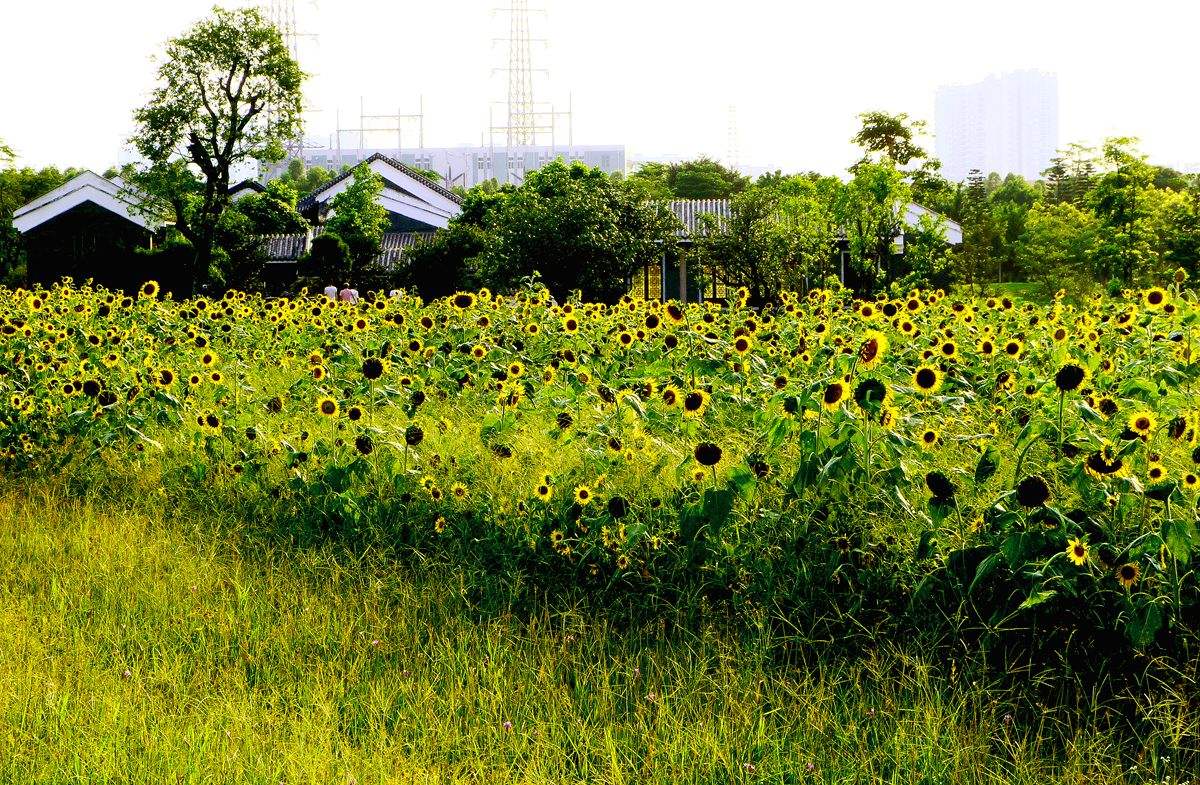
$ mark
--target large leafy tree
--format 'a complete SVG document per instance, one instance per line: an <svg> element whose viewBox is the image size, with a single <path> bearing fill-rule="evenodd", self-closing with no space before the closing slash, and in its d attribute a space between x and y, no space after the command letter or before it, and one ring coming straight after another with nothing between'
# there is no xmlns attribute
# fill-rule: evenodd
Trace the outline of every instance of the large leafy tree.
<svg viewBox="0 0 1200 785"><path fill-rule="evenodd" d="M243 164L281 160L285 143L301 134L301 87L304 76L275 27L255 8L232 10L215 8L210 16L168 43L157 73L158 83L146 105L135 112L136 131L130 141L149 164L139 169L133 183L172 213L176 230L194 246L194 276L205 276L212 262L222 216L229 205L230 170Z"/></svg>
<svg viewBox="0 0 1200 785"><path fill-rule="evenodd" d="M480 262L479 278L487 285L502 290L514 288L536 272L553 295L561 300L578 290L586 300L613 302L627 292L628 280L640 266L659 257L675 241L674 232L678 224L670 210L636 183L616 183L598 169L556 161L529 175L520 187L503 191L465 212L459 221L479 220L491 236Z"/></svg>
<svg viewBox="0 0 1200 785"><path fill-rule="evenodd" d="M669 164L654 162L644 163L628 179L642 184L650 195L660 199L709 199L728 198L746 189L751 181L742 174L707 157L702 157L695 160Z"/></svg>
<svg viewBox="0 0 1200 785"><path fill-rule="evenodd" d="M863 294L870 295L885 289L905 271L897 268L894 249L896 241L904 230L903 214L906 206L911 200L911 187L904 176L888 158L879 163L864 161L854 167L853 177L843 190L838 205L838 213L845 233L851 264L845 283Z"/></svg>
<svg viewBox="0 0 1200 785"><path fill-rule="evenodd" d="M712 216L704 216L704 231L696 238L695 251L698 259L712 275L727 283L746 287L754 304L776 301L783 290L803 290L807 283L820 281L832 271L831 265L838 228L834 206L840 185L836 179L807 176L771 178L732 197L728 219L721 221Z"/></svg>

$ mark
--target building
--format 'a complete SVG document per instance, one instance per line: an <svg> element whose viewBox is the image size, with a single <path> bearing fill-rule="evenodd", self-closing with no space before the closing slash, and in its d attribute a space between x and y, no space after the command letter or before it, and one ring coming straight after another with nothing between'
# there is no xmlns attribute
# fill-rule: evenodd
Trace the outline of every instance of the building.
<svg viewBox="0 0 1200 785"><path fill-rule="evenodd" d="M561 159L568 162L580 162L608 173L624 173L626 168L626 154L624 146L557 145L522 147L511 156L505 148L481 147L431 147L407 149L355 148L306 149L301 157L307 167L319 166L336 172L347 166L354 166L379 154L411 167L438 172L448 187L469 188L491 179L504 183L521 181L523 173L535 170L554 160ZM288 160L267 168L264 177L269 180L286 171Z"/></svg>
<svg viewBox="0 0 1200 785"><path fill-rule="evenodd" d="M409 165L377 152L363 161L372 170L382 178L384 186L380 197L381 203L388 213L391 232L431 232L447 226L450 220L461 212L461 199L457 194L419 174ZM304 198L297 206L300 213L315 225L323 224L332 206L333 198L351 185L354 179L353 171L346 171Z"/></svg>
<svg viewBox="0 0 1200 785"><path fill-rule="evenodd" d="M670 201L670 208L680 223L676 233L678 248L667 249L660 258L648 264L635 274L630 282L630 291L633 296L648 299L676 299L694 302L709 299L724 299L727 294L726 284L711 278L702 291L694 273L689 273L686 254L678 251L692 245L694 237L702 231L702 215L712 215L721 223L730 216L731 204L729 199L685 199ZM916 227L924 216L932 217L943 229L946 243L952 246L962 245L963 237L962 225L916 203L910 203L904 207L902 220L906 226ZM844 235L831 251L840 265L839 276L844 283L846 278L845 267L848 256ZM902 233L895 240L897 249L903 254L906 234Z"/></svg>
<svg viewBox="0 0 1200 785"><path fill-rule="evenodd" d="M88 171L81 174L61 186L16 210L13 215L13 225L22 236L26 252L28 277L31 283L51 285L67 275L78 282L90 279L107 286L135 288L144 280L137 249L152 249L158 224L144 213L142 200L119 179L110 180Z"/></svg>
<svg viewBox="0 0 1200 785"><path fill-rule="evenodd" d="M1032 70L1023 70L990 77L976 84L942 87L937 91L935 115L935 148L945 176L954 181L964 180L972 169L978 169L985 175L995 172L1003 176L1013 172L1033 181L1047 168L1058 147L1059 136L1058 83L1055 75Z"/></svg>

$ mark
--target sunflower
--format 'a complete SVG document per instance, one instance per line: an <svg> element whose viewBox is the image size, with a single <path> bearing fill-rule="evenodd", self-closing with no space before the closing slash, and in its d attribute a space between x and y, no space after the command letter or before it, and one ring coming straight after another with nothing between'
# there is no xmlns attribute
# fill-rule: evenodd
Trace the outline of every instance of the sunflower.
<svg viewBox="0 0 1200 785"><path fill-rule="evenodd" d="M1016 338L1007 340L1002 347L1004 354L1012 358L1019 358L1024 349L1024 343Z"/></svg>
<svg viewBox="0 0 1200 785"><path fill-rule="evenodd" d="M361 371L364 378L370 381L374 381L379 379L388 371L388 363L385 359L374 357L369 357L363 361Z"/></svg>
<svg viewBox="0 0 1200 785"><path fill-rule="evenodd" d="M547 504L552 499L553 493L553 486L544 480L535 486L534 492L538 499Z"/></svg>
<svg viewBox="0 0 1200 785"><path fill-rule="evenodd" d="M934 429L930 428L922 431L918 436L918 442L921 447L926 450L933 450L938 444L940 440L940 434Z"/></svg>
<svg viewBox="0 0 1200 785"><path fill-rule="evenodd" d="M512 377L519 377L523 375L525 370L524 364L519 361L512 361L507 367L508 375Z"/></svg>
<svg viewBox="0 0 1200 785"><path fill-rule="evenodd" d="M709 394L703 390L696 389L689 392L683 397L683 409L685 416L698 417L702 415L708 406L710 398Z"/></svg>
<svg viewBox="0 0 1200 785"><path fill-rule="evenodd" d="M723 454L722 449L714 443L708 442L701 442L694 449L694 458L701 466L710 467L716 466L722 460Z"/></svg>
<svg viewBox="0 0 1200 785"><path fill-rule="evenodd" d="M1190 490L1193 490L1200 486L1200 477L1194 472L1186 472L1182 478L1184 487Z"/></svg>
<svg viewBox="0 0 1200 785"><path fill-rule="evenodd" d="M983 338L977 344L977 349L980 355L987 357L993 356L996 352L996 346L994 341L989 338Z"/></svg>
<svg viewBox="0 0 1200 785"><path fill-rule="evenodd" d="M923 364L914 373L912 377L912 382L915 389L925 395L931 395L937 392L941 387L943 380L943 375L940 370L933 366L928 364Z"/></svg>
<svg viewBox="0 0 1200 785"><path fill-rule="evenodd" d="M1150 310L1160 310L1168 303L1168 293L1163 289L1159 287L1153 287L1143 292L1143 300L1146 306Z"/></svg>
<svg viewBox="0 0 1200 785"><path fill-rule="evenodd" d="M447 522L444 516L438 516L434 523L434 529L436 533L440 534L444 532L447 526Z"/></svg>
<svg viewBox="0 0 1200 785"><path fill-rule="evenodd" d="M1084 468L1088 474L1099 479L1116 476L1122 476L1127 468L1124 462L1116 452L1112 445L1106 443L1098 450L1087 457L1084 463Z"/></svg>
<svg viewBox="0 0 1200 785"><path fill-rule="evenodd" d="M593 497L592 491L585 484L574 487L573 496L575 503L581 506L586 506L592 501Z"/></svg>
<svg viewBox="0 0 1200 785"><path fill-rule="evenodd" d="M317 411L322 415L328 417L335 417L339 412L339 406L336 400L327 396L317 399Z"/></svg>
<svg viewBox="0 0 1200 785"><path fill-rule="evenodd" d="M152 299L156 298L160 290L159 284L155 280L150 280L142 285L139 291L139 296L148 299Z"/></svg>
<svg viewBox="0 0 1200 785"><path fill-rule="evenodd" d="M1044 506L1050 497L1050 488L1044 478L1034 475L1021 480L1016 489L1017 500L1023 507L1032 508Z"/></svg>
<svg viewBox="0 0 1200 785"><path fill-rule="evenodd" d="M846 398L848 394L847 387L845 383L841 381L835 381L826 386L824 393L822 395L822 404L825 409L829 411L835 411Z"/></svg>
<svg viewBox="0 0 1200 785"><path fill-rule="evenodd" d="M460 482L454 482L451 487L451 495L457 500L465 500L469 495L469 491L466 485Z"/></svg>
<svg viewBox="0 0 1200 785"><path fill-rule="evenodd" d="M170 387L176 379L174 371L169 368L164 367L157 370L154 375L154 380L157 385L164 388Z"/></svg>
<svg viewBox="0 0 1200 785"><path fill-rule="evenodd" d="M736 338L732 344L734 351L741 355L744 355L750 351L754 345L752 338L748 335L743 335Z"/></svg>
<svg viewBox="0 0 1200 785"><path fill-rule="evenodd" d="M882 360L888 349L888 338L882 333L875 330L870 330L865 333L858 351L858 362L861 367L868 370L875 368Z"/></svg>
<svg viewBox="0 0 1200 785"><path fill-rule="evenodd" d="M1128 425L1129 429L1143 438L1148 438L1157 426L1157 420L1155 414L1147 410L1141 410L1131 414L1128 420Z"/></svg>
<svg viewBox="0 0 1200 785"><path fill-rule="evenodd" d="M1078 538L1073 538L1068 544L1065 550L1067 556L1076 566L1082 566L1087 562L1089 553L1088 545L1083 541Z"/></svg>
<svg viewBox="0 0 1200 785"><path fill-rule="evenodd" d="M1116 577L1120 584L1126 589L1130 589L1136 582L1140 575L1140 569L1138 564L1134 563L1126 563L1118 568L1116 572Z"/></svg>
<svg viewBox="0 0 1200 785"><path fill-rule="evenodd" d="M1068 361L1060 366L1055 375L1055 384L1058 390L1063 393L1076 391L1087 382L1090 375L1088 369L1076 362Z"/></svg>
<svg viewBox="0 0 1200 785"><path fill-rule="evenodd" d="M451 296L450 303L457 311L465 311L474 305L475 301L475 295L465 292L458 292Z"/></svg>

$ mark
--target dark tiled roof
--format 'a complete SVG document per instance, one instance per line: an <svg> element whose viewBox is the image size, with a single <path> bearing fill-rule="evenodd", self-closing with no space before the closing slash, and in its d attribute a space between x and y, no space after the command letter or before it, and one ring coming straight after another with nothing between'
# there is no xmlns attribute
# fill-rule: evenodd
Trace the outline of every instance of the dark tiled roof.
<svg viewBox="0 0 1200 785"><path fill-rule="evenodd" d="M293 263L299 261L306 249L306 234L301 234L266 235L262 239L266 246L269 263ZM376 261L386 267L394 266L402 257L405 251L417 244L433 236L434 232L399 232L385 234L381 244L381 252ZM314 235L319 236L319 229Z"/></svg>
<svg viewBox="0 0 1200 785"><path fill-rule="evenodd" d="M361 163L367 164L376 160L381 160L412 177L441 195L451 200L457 204L461 204L462 200L460 196L427 178L411 167L395 159L380 153L375 153ZM353 168L319 187L317 192L300 201L298 208L303 213L316 205L316 194L347 179L353 175Z"/></svg>

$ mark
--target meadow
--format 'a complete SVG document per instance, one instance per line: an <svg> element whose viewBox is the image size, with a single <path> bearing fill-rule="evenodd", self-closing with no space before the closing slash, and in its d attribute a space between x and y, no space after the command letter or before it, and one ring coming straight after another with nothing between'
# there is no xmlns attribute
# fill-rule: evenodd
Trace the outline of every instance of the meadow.
<svg viewBox="0 0 1200 785"><path fill-rule="evenodd" d="M744 303L555 303L537 286L511 297L467 291L436 302L377 296L353 305L308 296L274 300L246 294L173 302L151 281L134 297L80 285L0 293L0 441L4 470L4 717L9 780L157 779L173 771L183 780L354 781L912 781L1174 781L1200 765L1195 698L1200 405L1195 394L1200 308L1182 273L1169 285L1074 303L1063 292L1047 304L928 291L866 302L823 289L760 310Z"/></svg>

